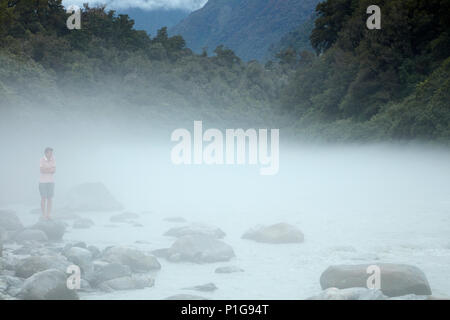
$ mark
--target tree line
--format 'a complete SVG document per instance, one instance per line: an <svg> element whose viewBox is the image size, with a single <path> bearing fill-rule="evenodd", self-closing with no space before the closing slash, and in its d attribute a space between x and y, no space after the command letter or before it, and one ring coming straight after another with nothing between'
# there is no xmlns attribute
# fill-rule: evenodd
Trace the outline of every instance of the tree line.
<svg viewBox="0 0 450 320"><path fill-rule="evenodd" d="M231 114L255 114L269 120L275 114L286 118L285 125L296 134L315 136L332 140L414 139L450 141L450 3L445 0L380 0L377 4L382 8L382 30L370 30L366 28L366 8L373 3L368 0L328 0L318 4L314 18L281 40L283 48L265 65L257 61L244 62L229 48L218 46L211 57L205 51L198 55L188 48L184 39L179 35L169 36L166 28L161 28L154 36L134 29L134 21L127 15L119 14L102 6L90 7L86 4L82 9L82 30L69 30L66 26L67 14L60 0L0 0L0 98L11 103L21 94L18 90L36 96L45 87L53 87L64 94L76 85L86 96L100 89L109 90L111 82L120 83L127 104L145 105L149 100L207 109L211 116L219 118L225 111Z"/></svg>

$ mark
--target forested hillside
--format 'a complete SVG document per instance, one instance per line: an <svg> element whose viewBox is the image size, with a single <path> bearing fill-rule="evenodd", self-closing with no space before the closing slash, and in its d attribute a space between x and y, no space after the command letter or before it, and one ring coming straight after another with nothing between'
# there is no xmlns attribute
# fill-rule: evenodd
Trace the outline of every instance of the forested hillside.
<svg viewBox="0 0 450 320"><path fill-rule="evenodd" d="M311 15L307 20L291 31L285 35L277 42L271 45L268 50L265 57L268 60L276 58L277 54L288 49L293 49L297 52L308 51L313 51L310 41L311 32L314 28L315 15Z"/></svg>
<svg viewBox="0 0 450 320"><path fill-rule="evenodd" d="M1 0L0 30L0 95L2 103L8 107L40 102L47 104L65 105L71 96L76 95L76 99L107 97L124 108L131 106L144 106L138 110L156 107L152 112L165 114L166 118L175 108L177 116L191 110L201 111L213 119L228 117L238 120L246 114L257 114L264 118L266 113L272 113L269 102L277 100L283 79L275 75L279 71L266 69L258 63L246 64L230 50L222 46L217 47L213 56L208 57L204 54L195 54L185 46L185 40L180 36L168 36L166 28L161 28L154 37L149 37L146 32L134 30L134 21L126 15L119 15L102 7L84 7L82 14L82 30L67 30L66 21L67 15L59 0L41 1L28 0L14 1ZM104 103L95 103L103 107Z"/></svg>
<svg viewBox="0 0 450 320"><path fill-rule="evenodd" d="M182 9L160 9L146 10L139 8L127 8L125 9L120 9L120 13L126 14L132 18L135 22L135 29L140 30L144 30L152 36L155 36L160 28L165 26L169 29L177 24L189 15L190 11Z"/></svg>
<svg viewBox="0 0 450 320"><path fill-rule="evenodd" d="M183 36L168 36L166 28L161 28L155 36L149 37L145 31L135 31L133 20L126 15L119 15L102 7L84 7L82 15L82 30L69 30L66 26L67 15L60 0L0 0L0 102L3 122L7 115L25 117L31 114L30 108L37 105L56 106L55 112L59 114L75 98L90 103L78 103L76 108L86 108L99 117L105 116L110 108L130 110L129 116L149 118L187 114L186 118L192 120L192 112L201 112L203 119L227 120L234 126L238 126L244 118L252 122L279 127L304 139L323 139L335 141L404 140L450 141L450 20L450 2L443 0L391 0L378 2L382 10L382 30L367 30L366 25L368 0L328 0L318 5L313 26L307 24L279 39L281 47L274 60L264 65L255 61L247 63L227 47L218 46L210 56L205 52L197 54L187 47ZM306 35L310 36L312 50L307 50ZM111 104L105 103L105 96Z"/></svg>
<svg viewBox="0 0 450 320"><path fill-rule="evenodd" d="M256 59L260 60L265 57L271 44L275 44L286 34L308 19L314 11L315 6L320 0L209 0L204 7L192 13L184 20L169 31L174 34L180 34L185 38L189 47L199 53L205 46L212 52L218 45L222 44L230 48L245 61Z"/></svg>
<svg viewBox="0 0 450 320"><path fill-rule="evenodd" d="M312 130L315 134L326 135L333 139L337 135L351 139L389 138L400 139L440 139L448 141L450 137L450 18L450 2L443 0L418 1L390 0L378 1L382 14L382 30L367 30L366 25L366 8L373 3L367 0L329 0L317 5L317 18L311 36L311 43L319 56L303 53L302 58L295 65L296 71L281 95L283 107L296 115L296 126L300 132L305 133Z"/></svg>

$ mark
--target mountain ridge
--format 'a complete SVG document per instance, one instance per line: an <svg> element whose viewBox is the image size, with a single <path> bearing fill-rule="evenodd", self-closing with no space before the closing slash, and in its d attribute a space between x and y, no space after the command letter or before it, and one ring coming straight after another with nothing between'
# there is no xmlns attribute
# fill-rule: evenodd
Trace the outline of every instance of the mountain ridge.
<svg viewBox="0 0 450 320"><path fill-rule="evenodd" d="M212 52L217 46L222 44L231 49L244 60L262 60L267 56L267 52L270 46L276 43L286 34L305 22L314 11L319 0L213 0L209 0L202 8L193 12L176 26L169 29L170 34L180 34L186 41L189 47L199 53L204 47L208 47L208 52Z"/></svg>

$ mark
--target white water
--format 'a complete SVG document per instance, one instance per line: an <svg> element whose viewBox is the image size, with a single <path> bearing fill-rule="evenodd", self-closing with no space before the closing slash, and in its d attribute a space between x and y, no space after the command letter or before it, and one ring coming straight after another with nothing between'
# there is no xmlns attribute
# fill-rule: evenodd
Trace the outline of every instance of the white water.
<svg viewBox="0 0 450 320"><path fill-rule="evenodd" d="M143 250L152 250L171 246L174 239L162 235L171 227L185 225L163 221L167 217L180 216L191 222L207 223L219 227L226 232L225 242L233 247L237 257L229 262L199 265L188 263L171 263L161 259L162 268L155 276L155 286L148 289L110 293L81 294L82 299L161 299L179 293L197 294L210 299L303 299L320 292L319 276L329 266L335 264L356 264L376 262L405 263L415 265L424 271L434 294L450 296L450 153L429 148L378 146L354 147L301 147L280 149L280 173L275 177L258 176L258 167L193 167L175 167L170 164L170 148L138 147L105 147L89 153L89 158L82 153L67 155L59 148L58 153L57 197L62 198L65 191L70 185L87 181L102 181L125 206L127 210L141 214L137 221L145 226L140 228L125 224L111 224L108 217L118 213L84 213L79 215L92 218L97 225L87 230L69 229L64 237L65 241L82 241L102 247L109 245L133 245ZM257 243L239 238L248 229L259 224L271 224L284 221L297 226L306 236L303 244L275 245ZM181 288L214 282L219 289L212 293L194 292ZM235 264L246 272L227 274L214 274L215 267ZM38 218L28 213L30 207L14 206L27 226Z"/></svg>

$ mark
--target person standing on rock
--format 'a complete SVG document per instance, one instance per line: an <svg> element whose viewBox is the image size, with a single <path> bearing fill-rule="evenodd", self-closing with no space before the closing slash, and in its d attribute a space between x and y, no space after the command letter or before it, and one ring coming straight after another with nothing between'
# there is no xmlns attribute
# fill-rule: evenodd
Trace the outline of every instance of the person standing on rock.
<svg viewBox="0 0 450 320"><path fill-rule="evenodd" d="M53 155L53 148L47 147L44 152L44 157L41 158L40 163L40 172L39 189L41 197L41 208L44 219L50 219L50 216L52 208L52 201L54 193L54 188L55 184L54 179L54 174L56 170L56 164L55 159Z"/></svg>

